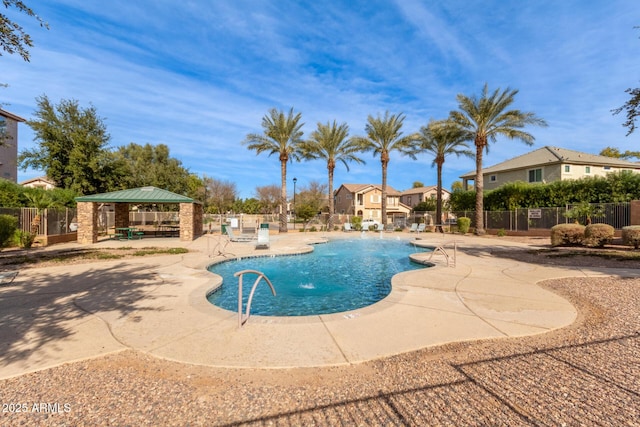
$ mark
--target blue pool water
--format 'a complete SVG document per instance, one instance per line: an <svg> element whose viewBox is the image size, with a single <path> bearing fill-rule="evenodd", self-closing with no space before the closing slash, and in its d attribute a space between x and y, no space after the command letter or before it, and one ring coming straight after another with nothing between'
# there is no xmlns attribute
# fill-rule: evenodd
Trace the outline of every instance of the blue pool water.
<svg viewBox="0 0 640 427"><path fill-rule="evenodd" d="M342 239L314 246L314 252L305 255L250 258L213 265L209 270L223 277L223 285L207 297L210 302L222 308L237 312L237 297L238 279L232 274L247 269L261 271L271 280L277 295L273 296L267 283L262 280L258 285L252 302L251 313L268 316L297 316L326 314L352 310L373 304L387 296L391 290L391 277L399 272L425 267L409 261L409 254L427 250L414 247L405 240L370 238ZM243 285L244 308L256 276L252 274L244 276Z"/></svg>

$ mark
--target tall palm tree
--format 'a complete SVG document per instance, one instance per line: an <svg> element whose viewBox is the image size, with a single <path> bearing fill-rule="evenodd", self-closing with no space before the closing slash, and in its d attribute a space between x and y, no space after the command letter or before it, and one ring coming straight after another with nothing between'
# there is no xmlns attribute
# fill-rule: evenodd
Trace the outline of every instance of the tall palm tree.
<svg viewBox="0 0 640 427"><path fill-rule="evenodd" d="M483 217L483 183L482 164L483 150L488 150L489 142L495 142L498 136L502 136L512 139L518 139L531 146L535 138L531 134L521 130L528 125L547 126L546 122L531 112L524 112L515 109L507 110L511 105L518 91L508 88L502 91L498 88L490 94L486 83L479 99L475 96L469 97L458 93L457 97L459 110L450 111L449 120L462 131L466 134L464 139L475 143L475 153L476 167L475 184L476 192L475 217L476 234L481 235L485 233Z"/></svg>
<svg viewBox="0 0 640 427"><path fill-rule="evenodd" d="M387 169L390 159L390 152L396 151L408 156L415 160L417 151L417 135L402 136L401 130L405 116L401 113L396 115L391 115L387 111L382 119L379 115L375 118L369 114L365 128L366 137L353 137L354 142L360 146L362 151L373 151L374 158L379 154L382 168L382 202L381 207L382 223L387 224L386 208L387 202Z"/></svg>
<svg viewBox="0 0 640 427"><path fill-rule="evenodd" d="M432 166L437 166L437 181L436 212L437 224L442 223L442 170L446 157L453 154L457 156L463 155L473 157L473 153L464 139L465 134L457 127L445 120L437 121L431 120L427 126L421 127L419 134L420 137L421 149L427 153L433 155L433 159ZM438 224L437 231L442 231Z"/></svg>
<svg viewBox="0 0 640 427"><path fill-rule="evenodd" d="M353 162L361 164L365 162L355 154L361 151L360 145L348 138L349 129L347 124L343 123L338 126L335 119L331 125L328 121L327 124L317 123L317 130L312 132L309 139L302 144L302 151L305 158L312 159L323 159L327 161L328 179L328 188L329 216L327 228L330 232L333 228L334 201L333 192L333 186L334 172L337 162L342 162L349 172L349 162Z"/></svg>
<svg viewBox="0 0 640 427"><path fill-rule="evenodd" d="M301 129L304 123L300 123L301 117L301 113L294 114L292 107L289 112L285 117L285 113L273 108L262 119L263 134L248 134L242 144L247 144L249 150L255 150L257 155L267 151L269 156L278 153L281 167L280 223L279 232L287 232L287 217L286 208L287 204L286 179L286 167L289 160L300 160L301 156L300 147L302 140L303 131Z"/></svg>

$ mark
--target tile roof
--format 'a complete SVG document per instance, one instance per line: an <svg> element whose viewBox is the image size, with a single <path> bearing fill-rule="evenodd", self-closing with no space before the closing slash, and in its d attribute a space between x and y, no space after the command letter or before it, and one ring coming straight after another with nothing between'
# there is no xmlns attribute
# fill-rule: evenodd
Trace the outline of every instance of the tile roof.
<svg viewBox="0 0 640 427"><path fill-rule="evenodd" d="M483 174L499 172L553 164L580 164L593 165L612 166L622 168L640 169L640 163L604 156L597 155L550 146L545 146L541 148L505 161L495 165L483 168ZM471 178L475 177L475 170L460 176L462 178Z"/></svg>
<svg viewBox="0 0 640 427"><path fill-rule="evenodd" d="M105 193L77 197L74 199L78 202L88 202L111 203L119 202L124 203L191 203L196 202L194 199L165 190L150 186Z"/></svg>

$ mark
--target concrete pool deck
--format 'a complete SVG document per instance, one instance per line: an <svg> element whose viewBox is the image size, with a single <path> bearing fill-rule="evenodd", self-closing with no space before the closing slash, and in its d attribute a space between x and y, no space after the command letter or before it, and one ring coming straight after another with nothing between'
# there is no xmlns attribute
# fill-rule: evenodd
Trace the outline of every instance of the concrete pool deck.
<svg viewBox="0 0 640 427"><path fill-rule="evenodd" d="M455 236L457 248L456 267L447 267L443 256L434 256L435 267L394 275L392 294L370 307L344 313L289 318L252 316L244 327L239 330L237 314L212 306L204 297L217 283L217 277L204 269L212 262L235 256L298 253L308 250L308 245L324 238L361 238L357 233L290 233L271 236L270 250L256 250L253 243L220 243L220 235L206 235L193 242L162 238L123 242L102 241L96 247L149 246L187 247L191 252L183 255L145 257L21 270L12 284L0 286L0 378L7 378L65 363L128 349L138 350L160 358L187 363L221 367L276 368L348 365L451 342L538 334L569 325L577 318L576 309L565 299L536 285L541 280L564 277L639 276L639 270L539 266L491 256L491 249L497 247L523 251L529 246L505 240L472 236ZM428 233L417 236L429 246L442 246L451 255L453 236ZM408 233L366 233L364 238L412 239L416 236ZM66 244L71 248L81 248L79 244Z"/></svg>

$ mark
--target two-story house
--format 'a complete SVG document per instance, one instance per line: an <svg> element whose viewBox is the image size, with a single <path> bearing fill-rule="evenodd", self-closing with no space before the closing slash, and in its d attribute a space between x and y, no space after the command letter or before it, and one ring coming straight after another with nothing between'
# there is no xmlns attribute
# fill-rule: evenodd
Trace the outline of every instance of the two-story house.
<svg viewBox="0 0 640 427"><path fill-rule="evenodd" d="M18 123L27 121L24 119L0 108L0 178L6 179L17 183L18 134Z"/></svg>
<svg viewBox="0 0 640 427"><path fill-rule="evenodd" d="M519 181L533 183L547 183L562 180L577 179L589 176L604 176L609 173L617 171L628 170L640 173L640 163L628 161L616 158L590 154L551 146L546 146L541 148L492 166L482 169L484 190L491 190L510 182ZM463 180L463 187L467 190L472 188L471 182L475 180L475 170L459 177Z"/></svg>
<svg viewBox="0 0 640 427"><path fill-rule="evenodd" d="M428 200L436 200L437 196L437 186L430 186L426 187L422 187L412 188L401 192L400 202L408 206L413 209L418 204ZM442 200L443 202L449 199L451 193L443 188L442 191Z"/></svg>
<svg viewBox="0 0 640 427"><path fill-rule="evenodd" d="M335 213L343 215L353 215L361 217L364 219L373 219L378 221L383 224L392 223L396 217L406 218L412 209L400 201L401 193L387 185L387 218L383 220L381 212L382 206L382 189L380 185L370 184L342 184L334 193L335 205Z"/></svg>

